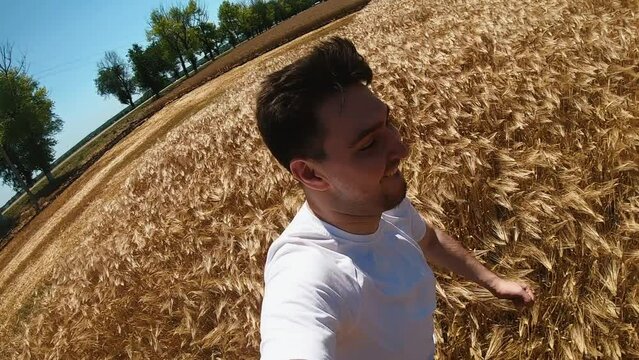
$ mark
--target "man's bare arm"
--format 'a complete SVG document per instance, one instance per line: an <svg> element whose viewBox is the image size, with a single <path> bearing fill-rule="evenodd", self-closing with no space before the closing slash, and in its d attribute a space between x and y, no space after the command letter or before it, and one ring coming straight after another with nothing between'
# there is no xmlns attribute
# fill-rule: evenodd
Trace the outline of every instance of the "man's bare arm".
<svg viewBox="0 0 639 360"><path fill-rule="evenodd" d="M512 300L516 305L527 304L534 302L534 295L532 290L528 285L513 281L506 280L501 278L481 264L478 260L457 241L442 231L435 229L429 226L424 237L420 242L420 246L428 262L437 266L442 267L450 271L478 284L487 289L497 297Z"/></svg>

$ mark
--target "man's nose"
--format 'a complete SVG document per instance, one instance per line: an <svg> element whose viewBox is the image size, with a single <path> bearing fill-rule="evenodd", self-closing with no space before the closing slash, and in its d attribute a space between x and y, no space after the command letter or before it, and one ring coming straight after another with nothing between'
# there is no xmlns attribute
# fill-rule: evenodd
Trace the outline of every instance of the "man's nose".
<svg viewBox="0 0 639 360"><path fill-rule="evenodd" d="M400 152L400 158L403 159L407 157L409 153L409 149L407 145L400 136L399 140Z"/></svg>
<svg viewBox="0 0 639 360"><path fill-rule="evenodd" d="M403 159L407 157L409 152L408 146L405 144L397 130L395 130L395 135L393 138L393 146L392 150L391 157L394 161L395 159L399 160Z"/></svg>

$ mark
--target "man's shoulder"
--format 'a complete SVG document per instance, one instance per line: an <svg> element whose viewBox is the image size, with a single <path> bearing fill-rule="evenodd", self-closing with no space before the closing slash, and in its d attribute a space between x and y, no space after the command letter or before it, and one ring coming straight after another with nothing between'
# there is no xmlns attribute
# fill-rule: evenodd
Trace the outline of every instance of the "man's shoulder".
<svg viewBox="0 0 639 360"><path fill-rule="evenodd" d="M332 275L339 271L344 266L338 266L340 255L337 251L337 245L334 239L326 233L314 230L312 227L303 227L293 228L289 227L270 245L267 256L265 267L265 280L273 276L277 272L286 271L291 272L291 276L300 275L307 278L312 277L319 279Z"/></svg>
<svg viewBox="0 0 639 360"><path fill-rule="evenodd" d="M326 230L309 211L305 203L300 208L295 216L279 236L270 244L267 256L267 265L285 254L291 253L295 253L297 257L307 257L317 253L317 249L313 250L315 248L325 246L330 246L332 238Z"/></svg>
<svg viewBox="0 0 639 360"><path fill-rule="evenodd" d="M288 294L284 297L294 296L318 296L324 300L328 298L351 302L358 298L360 291L360 287L356 270L352 263L343 261L320 248L289 243L282 245L266 265L264 275L264 280L266 291L277 291L285 288Z"/></svg>
<svg viewBox="0 0 639 360"><path fill-rule="evenodd" d="M264 279L266 283L277 277L292 283L323 284L352 286L356 279L356 271L353 265L344 255L339 253L337 241L315 217L302 207L296 216L282 233L269 247L265 267Z"/></svg>
<svg viewBox="0 0 639 360"><path fill-rule="evenodd" d="M270 272L269 277L273 276L275 271L291 271L294 273L306 272L308 277L312 268L313 273L329 272L334 270L334 262L319 249L302 243L292 242L283 242L281 237L272 244L270 250L273 250L267 259L266 269L266 273Z"/></svg>
<svg viewBox="0 0 639 360"><path fill-rule="evenodd" d="M406 196L402 202L392 209L383 213L382 216L382 220L390 224L407 235L416 243L420 241L426 232L427 226L428 226L420 214L414 207L411 201Z"/></svg>

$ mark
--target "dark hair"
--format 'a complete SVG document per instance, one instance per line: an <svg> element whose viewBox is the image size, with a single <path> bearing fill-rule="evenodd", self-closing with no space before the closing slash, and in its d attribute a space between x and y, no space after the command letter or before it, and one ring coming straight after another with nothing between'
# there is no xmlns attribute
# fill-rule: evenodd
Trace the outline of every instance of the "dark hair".
<svg viewBox="0 0 639 360"><path fill-rule="evenodd" d="M263 81L257 98L256 115L259 131L268 148L280 164L290 171L289 164L292 159L297 157L321 160L326 157L322 146L326 130L320 125L316 115L317 107L329 96L337 92L341 92L344 87L359 82L368 85L372 80L372 70L350 40L338 37L332 37L313 48L310 53L278 71L272 73Z"/></svg>

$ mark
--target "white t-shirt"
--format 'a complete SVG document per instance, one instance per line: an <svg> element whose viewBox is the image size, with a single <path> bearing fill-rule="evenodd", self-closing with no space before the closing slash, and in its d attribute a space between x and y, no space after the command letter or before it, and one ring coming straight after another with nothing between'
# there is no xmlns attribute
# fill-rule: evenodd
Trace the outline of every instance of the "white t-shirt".
<svg viewBox="0 0 639 360"><path fill-rule="evenodd" d="M305 202L289 225L269 249L265 269L265 290L261 314L261 360L303 359L316 360L432 359L434 355L433 332L433 314L436 306L435 279L418 245L426 231L426 223L406 197L396 208L383 213L377 232L369 235L350 234L318 219Z"/></svg>

